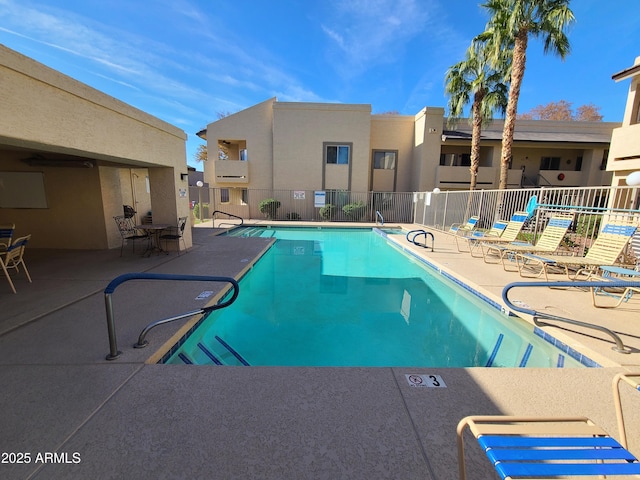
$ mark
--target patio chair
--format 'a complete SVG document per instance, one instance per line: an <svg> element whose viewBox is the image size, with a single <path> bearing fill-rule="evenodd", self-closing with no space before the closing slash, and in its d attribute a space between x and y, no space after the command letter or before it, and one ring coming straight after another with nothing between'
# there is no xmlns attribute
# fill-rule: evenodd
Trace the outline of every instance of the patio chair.
<svg viewBox="0 0 640 480"><path fill-rule="evenodd" d="M515 212L502 232L499 236L493 235L482 235L478 236L472 235L468 238L469 244L469 250L474 257L479 257L484 255L474 255L473 250L477 249L481 242L492 244L505 244L515 242L529 216L526 212ZM458 241L456 236L456 242Z"/></svg>
<svg viewBox="0 0 640 480"><path fill-rule="evenodd" d="M15 224L0 224L0 255L4 254L9 246L10 246L15 228Z"/></svg>
<svg viewBox="0 0 640 480"><path fill-rule="evenodd" d="M149 247L150 235L142 232L136 228L132 217L127 217L122 215L113 217L116 223L122 239L120 256L122 256L124 246L127 241L131 240L133 253L135 253L135 242L139 240L143 240L147 242L147 248Z"/></svg>
<svg viewBox="0 0 640 480"><path fill-rule="evenodd" d="M160 234L160 239L165 240L165 246L167 241L175 241L178 255L180 255L180 250L179 243L181 239L182 241L186 252L186 244L184 238L184 232L187 220L187 217L180 217L178 221L177 227L171 227L165 230L166 233Z"/></svg>
<svg viewBox="0 0 640 480"><path fill-rule="evenodd" d="M638 392L640 386L633 378L639 374L617 374L613 381L614 399L620 439L620 443L587 417L522 417L497 415L493 416L471 416L463 418L458 424L457 435L459 474L461 480L466 480L464 434L467 427L480 445L501 479L572 477L577 476L640 475L640 461L628 449L618 383L624 381Z"/></svg>
<svg viewBox="0 0 640 480"><path fill-rule="evenodd" d="M123 213L126 218L130 218L134 217L137 212L136 212L132 206L127 205L123 205Z"/></svg>
<svg viewBox="0 0 640 480"><path fill-rule="evenodd" d="M559 247L573 220L573 215L563 215L559 214L551 217L547 225L535 245L522 242L515 242L505 245L498 245L487 242L481 242L481 246L483 254L483 258L486 263L497 263L501 262L505 271L511 271L507 266L506 261L513 257L517 253L533 253L550 254L555 252ZM497 261L493 262L488 260L491 256L498 257Z"/></svg>
<svg viewBox="0 0 640 480"><path fill-rule="evenodd" d="M493 224L491 229L487 231L474 230L465 234L455 236L456 245L459 252L470 252L472 256L475 256L473 252L479 240L493 238L500 238L508 225L508 222L504 221L498 221ZM462 243L466 242L469 249L463 249Z"/></svg>
<svg viewBox="0 0 640 480"><path fill-rule="evenodd" d="M0 265L7 279L14 294L17 293L13 282L7 269L14 269L19 273L21 265L24 270L29 283L33 283L23 258L23 257L26 246L32 235L27 235L16 239L8 248L4 256L4 258L0 257Z"/></svg>
<svg viewBox="0 0 640 480"><path fill-rule="evenodd" d="M479 216L473 216L468 219L466 223L462 224L463 223L455 223L450 226L449 233L460 234L473 231L476 227L479 220Z"/></svg>
<svg viewBox="0 0 640 480"><path fill-rule="evenodd" d="M548 268L555 267L562 268L570 279L576 279L582 274L592 275L599 267L614 265L622 254L627 244L637 229L636 225L617 223L610 223L605 225L584 257L553 255L537 255L530 253L516 253L515 257L521 277L538 277L544 274L548 282ZM570 275L569 267L577 267L575 275Z"/></svg>

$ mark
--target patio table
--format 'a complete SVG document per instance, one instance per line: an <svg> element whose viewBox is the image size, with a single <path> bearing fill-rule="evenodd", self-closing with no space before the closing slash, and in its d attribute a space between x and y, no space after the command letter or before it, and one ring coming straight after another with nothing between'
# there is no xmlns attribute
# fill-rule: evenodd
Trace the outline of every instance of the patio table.
<svg viewBox="0 0 640 480"><path fill-rule="evenodd" d="M159 237L161 232L166 229L173 225L167 224L141 224L136 226L136 228L144 231L149 234L150 238L149 244L142 256L150 256L153 252L158 254L164 252L161 246Z"/></svg>

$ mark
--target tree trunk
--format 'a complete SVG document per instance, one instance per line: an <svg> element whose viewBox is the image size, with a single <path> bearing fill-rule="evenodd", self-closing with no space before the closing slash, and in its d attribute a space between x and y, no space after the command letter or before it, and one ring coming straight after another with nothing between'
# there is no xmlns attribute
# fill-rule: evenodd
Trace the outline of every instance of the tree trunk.
<svg viewBox="0 0 640 480"><path fill-rule="evenodd" d="M470 190L475 190L477 185L477 179L480 157L480 143L482 124L482 120L481 105L485 95L483 88L475 93L472 108L472 135L471 154L470 177Z"/></svg>
<svg viewBox="0 0 640 480"><path fill-rule="evenodd" d="M525 28L519 31L514 43L509 95L503 132L499 189L507 189L508 171L512 156L513 137L517 112L517 107L520 91L525 69L526 57L526 52L528 40L528 33Z"/></svg>

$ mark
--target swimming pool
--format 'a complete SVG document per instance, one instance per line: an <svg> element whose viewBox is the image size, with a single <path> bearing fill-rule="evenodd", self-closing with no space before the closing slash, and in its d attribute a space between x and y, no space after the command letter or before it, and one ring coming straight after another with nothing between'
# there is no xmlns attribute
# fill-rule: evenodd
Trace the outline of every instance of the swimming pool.
<svg viewBox="0 0 640 480"><path fill-rule="evenodd" d="M581 364L534 333L533 327L517 317L509 316L438 273L416 258L409 256L387 239L384 232L368 229L244 227L233 231L232 235L273 237L278 239L240 282L240 295L234 304L203 319L200 324L164 362L171 364L212 364L274 366L339 366L366 367L379 366L432 367L575 367Z"/></svg>

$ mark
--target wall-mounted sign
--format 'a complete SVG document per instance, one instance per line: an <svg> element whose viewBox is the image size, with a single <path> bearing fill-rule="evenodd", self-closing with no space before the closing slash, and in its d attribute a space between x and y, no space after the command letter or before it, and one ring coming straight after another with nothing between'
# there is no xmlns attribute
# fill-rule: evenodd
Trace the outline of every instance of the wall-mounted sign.
<svg viewBox="0 0 640 480"><path fill-rule="evenodd" d="M325 206L326 195L326 191L315 191L314 196L314 205L316 208L320 208Z"/></svg>

